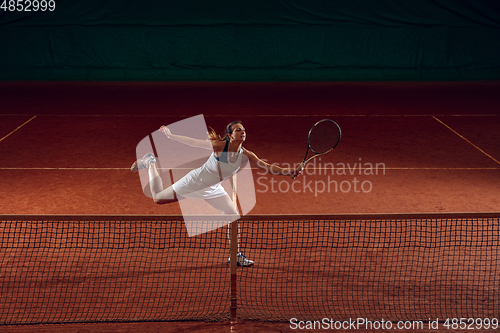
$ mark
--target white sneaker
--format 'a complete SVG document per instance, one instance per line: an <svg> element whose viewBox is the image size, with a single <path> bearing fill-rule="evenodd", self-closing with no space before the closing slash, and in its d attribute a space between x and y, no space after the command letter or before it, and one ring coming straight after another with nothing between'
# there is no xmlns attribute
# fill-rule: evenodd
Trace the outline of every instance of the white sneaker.
<svg viewBox="0 0 500 333"><path fill-rule="evenodd" d="M240 251L237 255L237 266L241 266L248 267L254 265L255 262L246 258ZM228 263L229 265L230 263L230 258L229 256Z"/></svg>
<svg viewBox="0 0 500 333"><path fill-rule="evenodd" d="M153 153L148 153L141 159L140 159L133 163L131 167L131 172L135 173L139 170L144 169L148 169L151 163L156 163L156 159Z"/></svg>

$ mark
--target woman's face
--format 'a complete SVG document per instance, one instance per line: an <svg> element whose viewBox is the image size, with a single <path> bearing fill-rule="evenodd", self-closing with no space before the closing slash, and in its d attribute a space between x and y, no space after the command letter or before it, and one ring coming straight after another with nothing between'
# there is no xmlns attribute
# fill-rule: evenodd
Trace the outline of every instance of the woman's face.
<svg viewBox="0 0 500 333"><path fill-rule="evenodd" d="M230 136L232 140L241 142L245 141L246 137L246 133L245 129L243 125L238 123L239 124L234 124L232 127L232 131L233 131L230 135Z"/></svg>

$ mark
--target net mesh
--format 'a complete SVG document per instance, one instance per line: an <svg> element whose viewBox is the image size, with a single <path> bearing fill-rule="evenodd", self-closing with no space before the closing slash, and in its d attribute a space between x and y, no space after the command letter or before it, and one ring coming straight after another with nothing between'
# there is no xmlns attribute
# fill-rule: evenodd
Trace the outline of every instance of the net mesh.
<svg viewBox="0 0 500 333"><path fill-rule="evenodd" d="M366 318L372 320L426 320L438 318L497 318L500 308L500 220L496 217L375 219L327 217L245 217L240 224L240 251L257 263L252 267L239 267L237 274L238 318L250 320L288 321L292 318L303 320ZM117 321L228 320L230 313L230 290L229 245L226 227L194 237L189 238L180 217L3 217L0 221L0 324L19 324Z"/></svg>
<svg viewBox="0 0 500 333"><path fill-rule="evenodd" d="M242 234L245 240L245 246L252 249L252 256L259 264L258 269L242 270L239 277L239 285L246 286L239 290L239 315L246 319L269 319L277 321L287 321L293 318L312 320L320 320L325 317L340 321L352 318L367 318L371 320L424 320L439 318L485 318L498 316L500 271L499 264L500 246L500 228L498 219L413 219L372 221L354 220L328 220L281 222L268 221L266 228L254 228L247 225Z"/></svg>

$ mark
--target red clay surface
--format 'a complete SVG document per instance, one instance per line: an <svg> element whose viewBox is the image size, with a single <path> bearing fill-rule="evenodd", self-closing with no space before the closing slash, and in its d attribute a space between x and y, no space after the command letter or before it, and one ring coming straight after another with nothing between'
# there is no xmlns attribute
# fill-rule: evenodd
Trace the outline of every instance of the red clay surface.
<svg viewBox="0 0 500 333"><path fill-rule="evenodd" d="M209 125L220 131L233 119L242 120L248 132L246 147L270 162L294 164L301 161L305 152L307 131L314 122L323 118L331 118L339 123L343 131L342 141L334 152L323 157L315 169L308 169L300 179L300 191L290 191L293 181L285 177L263 175L254 169L257 203L251 214L349 214L374 213L479 212L499 212L500 202L500 143L497 134L500 130L498 112L500 83L494 82L422 83L80 83L29 83L1 82L0 87L0 178L0 214L98 214L177 215L181 213L178 204L159 206L143 195L137 175L131 174L128 168L135 158L135 147L141 139L160 126L202 113ZM169 322L165 323L122 323L43 325L0 327L0 331L19 332L231 332L231 323ZM232 329L237 332L291 332L288 323L241 322ZM391 252L373 254L390 262ZM365 169L378 164L376 171ZM328 183L331 187L318 193Z"/></svg>
<svg viewBox="0 0 500 333"><path fill-rule="evenodd" d="M273 177L254 172L257 194L257 203L251 214L340 214L365 213L474 212L498 211L500 204L500 142L496 136L500 130L498 82L431 83L77 83L30 83L2 82L1 86L0 137L7 135L32 117L36 117L0 142L0 172L2 176L1 214L181 214L178 204L158 206L142 194L138 177L127 170L135 158L135 145L159 126L204 113L207 124L220 131L233 119L242 119L248 132L246 147L267 161L287 165L301 162L304 154L308 128L318 119L333 118L343 129L343 140L333 152L317 161L317 169L310 168L290 191L292 181L286 177ZM362 168L378 166L378 175L358 167L361 162ZM345 169L345 175L331 168Z"/></svg>

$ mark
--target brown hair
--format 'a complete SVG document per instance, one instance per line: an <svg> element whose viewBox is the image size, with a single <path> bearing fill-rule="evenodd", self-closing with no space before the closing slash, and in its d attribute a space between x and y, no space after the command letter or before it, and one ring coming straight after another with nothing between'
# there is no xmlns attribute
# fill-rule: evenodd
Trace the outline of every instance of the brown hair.
<svg viewBox="0 0 500 333"><path fill-rule="evenodd" d="M230 141L229 134L232 134L233 131L232 126L236 124L241 124L242 122L238 120L239 121L233 121L231 122L226 126L224 136L220 136L216 133L214 129L208 126L209 130L208 135L210 139L210 140L229 141Z"/></svg>
<svg viewBox="0 0 500 333"><path fill-rule="evenodd" d="M208 136L210 140L217 141L223 141L223 140L216 132L212 127L208 126L209 131L208 132Z"/></svg>

